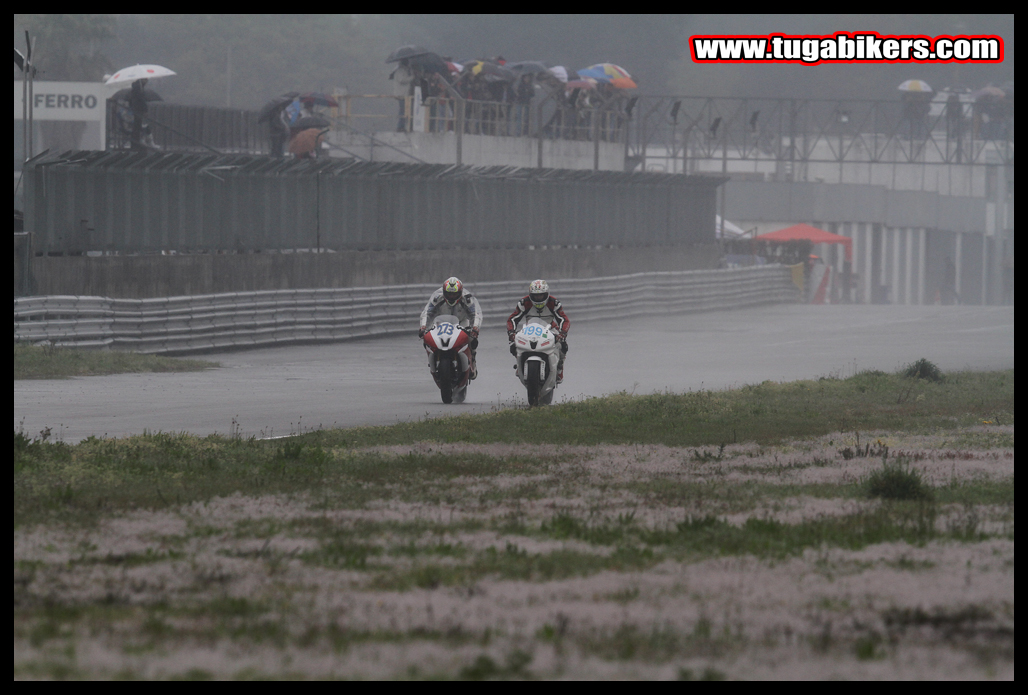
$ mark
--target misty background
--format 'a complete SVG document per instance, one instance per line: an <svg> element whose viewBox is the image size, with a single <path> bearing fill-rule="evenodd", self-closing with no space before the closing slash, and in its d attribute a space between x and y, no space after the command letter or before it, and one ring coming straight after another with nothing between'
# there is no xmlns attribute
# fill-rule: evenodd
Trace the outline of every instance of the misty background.
<svg viewBox="0 0 1028 695"><path fill-rule="evenodd" d="M599 62L614 62L630 72L644 95L882 99L899 99L898 84L909 78L924 79L937 90L953 85L975 89L1014 80L1014 15L989 14L888 15L872 14L804 15L417 15L109 15L14 14L14 45L23 51L25 28L37 37L36 54L40 80L100 81L105 74L136 63L157 63L179 73L153 85L168 102L256 109L272 96L291 90L345 91L351 94L392 94L386 55L397 46L414 43L456 60L502 56L510 61L536 60L577 70ZM1004 39L1005 60L999 65L946 63L938 64L816 65L773 64L697 65L691 61L687 39L694 34L764 34L829 35L838 31L868 31L899 35L998 35Z"/></svg>

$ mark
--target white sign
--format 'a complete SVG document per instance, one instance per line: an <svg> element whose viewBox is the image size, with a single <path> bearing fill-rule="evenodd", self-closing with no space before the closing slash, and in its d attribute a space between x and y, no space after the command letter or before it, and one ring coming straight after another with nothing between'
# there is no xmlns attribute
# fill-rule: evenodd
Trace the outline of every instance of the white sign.
<svg viewBox="0 0 1028 695"><path fill-rule="evenodd" d="M36 80L33 84L33 120L38 121L105 121L106 113L106 99L118 90L100 83L43 81ZM21 120L23 116L23 92L22 81L14 80L14 120Z"/></svg>

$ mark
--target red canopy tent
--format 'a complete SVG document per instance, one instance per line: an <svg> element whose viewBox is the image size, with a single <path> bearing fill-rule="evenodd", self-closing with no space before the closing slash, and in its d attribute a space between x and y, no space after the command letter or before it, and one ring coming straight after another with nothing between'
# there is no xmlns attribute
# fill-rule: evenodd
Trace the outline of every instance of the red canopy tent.
<svg viewBox="0 0 1028 695"><path fill-rule="evenodd" d="M756 236L754 240L777 242L784 242L800 240L805 240L815 243L843 244L845 248L845 256L847 261L852 261L852 239L847 237L827 232L806 224L801 223L776 231Z"/></svg>

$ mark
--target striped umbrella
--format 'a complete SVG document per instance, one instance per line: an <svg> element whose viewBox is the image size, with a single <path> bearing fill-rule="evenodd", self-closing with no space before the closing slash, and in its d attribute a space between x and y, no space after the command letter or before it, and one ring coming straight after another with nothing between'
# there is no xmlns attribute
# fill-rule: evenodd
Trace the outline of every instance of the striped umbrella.
<svg viewBox="0 0 1028 695"><path fill-rule="evenodd" d="M628 72L619 66L609 63L600 63L578 71L579 76L585 78L591 78L601 82L608 83L615 87L623 89L635 89L637 85Z"/></svg>

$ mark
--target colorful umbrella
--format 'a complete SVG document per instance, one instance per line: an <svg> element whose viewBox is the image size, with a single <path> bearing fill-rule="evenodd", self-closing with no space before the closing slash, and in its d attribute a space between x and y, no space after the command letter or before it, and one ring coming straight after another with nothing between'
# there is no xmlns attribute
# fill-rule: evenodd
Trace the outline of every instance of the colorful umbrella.
<svg viewBox="0 0 1028 695"><path fill-rule="evenodd" d="M617 88L626 89L633 89L637 87L636 83L631 77L628 72L619 66L609 63L604 63L591 66L583 70L578 71L579 76L584 78L586 77L594 79L600 82L608 83Z"/></svg>
<svg viewBox="0 0 1028 695"><path fill-rule="evenodd" d="M565 86L566 90L570 91L576 89L584 89L588 90L596 88L597 82L594 78L583 78L582 79L572 80L568 81Z"/></svg>
<svg viewBox="0 0 1028 695"><path fill-rule="evenodd" d="M171 76L177 73L163 66L149 64L145 65L137 65L121 69L104 82L108 85L133 82L139 79L154 79L166 76Z"/></svg>
<svg viewBox="0 0 1028 695"><path fill-rule="evenodd" d="M917 79L909 79L900 84L898 88L899 91L910 92L932 92L933 90L927 82Z"/></svg>

